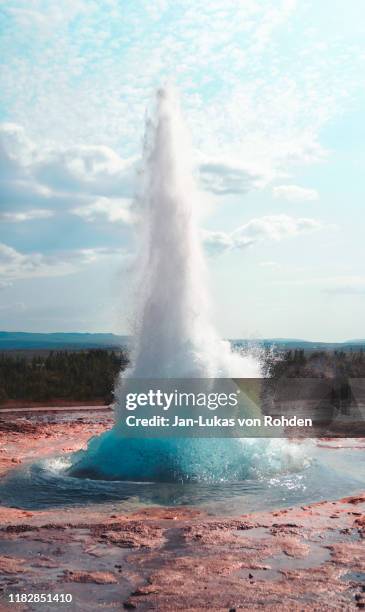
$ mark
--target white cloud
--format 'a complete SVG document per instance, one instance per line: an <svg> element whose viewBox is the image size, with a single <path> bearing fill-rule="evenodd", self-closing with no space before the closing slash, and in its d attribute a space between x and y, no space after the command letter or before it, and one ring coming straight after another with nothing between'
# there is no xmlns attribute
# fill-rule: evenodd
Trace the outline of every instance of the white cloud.
<svg viewBox="0 0 365 612"><path fill-rule="evenodd" d="M20 27L25 28L23 29L38 27L43 28L47 23L46 19L44 15L37 11L19 8L13 7L15 8L8 8L9 15L12 15Z"/></svg>
<svg viewBox="0 0 365 612"><path fill-rule="evenodd" d="M0 290L4 290L9 288L12 287L13 283L10 281L4 280L0 280Z"/></svg>
<svg viewBox="0 0 365 612"><path fill-rule="evenodd" d="M33 210L14 212L0 212L0 220L7 222L21 222L30 220L45 219L52 217L55 213L53 211L45 209L33 209Z"/></svg>
<svg viewBox="0 0 365 612"><path fill-rule="evenodd" d="M257 28L254 35L255 41L253 46L256 51L262 50L270 41L275 30L288 20L291 14L296 9L297 0L285 0L280 4L279 2L277 6L272 5L265 15L262 21Z"/></svg>
<svg viewBox="0 0 365 612"><path fill-rule="evenodd" d="M23 253L3 243L0 243L0 276L1 282L6 282L9 280L36 277L51 277L68 275L76 272L84 265L90 264L102 258L112 256L121 255L121 251L116 249L97 248L93 249L82 249L58 253L50 255L35 252L29 253Z"/></svg>
<svg viewBox="0 0 365 612"><path fill-rule="evenodd" d="M310 188L306 188L291 184L281 185L273 187L273 194L275 198L280 199L284 199L290 201L296 202L303 201L314 201L319 199L319 195L317 190Z"/></svg>
<svg viewBox="0 0 365 612"><path fill-rule="evenodd" d="M259 218L255 218L230 233L204 231L203 236L204 243L209 251L213 253L217 253L232 249L239 249L246 248L258 242L265 240L279 241L285 238L318 230L322 228L322 224L318 220L307 218L296 218L285 215L273 215Z"/></svg>
<svg viewBox="0 0 365 612"><path fill-rule="evenodd" d="M51 193L49 188L39 183L34 177L32 171L32 165L34 157L33 145L27 137L23 128L17 124L5 123L0 125L0 215L3 220L12 221L25 221L29 219L50 216L51 212L39 207L48 203Z"/></svg>
<svg viewBox="0 0 365 612"><path fill-rule="evenodd" d="M293 236L315 230L321 228L321 223L315 219L307 218L295 218L283 214L281 215L272 215L253 219L233 232L234 241L239 244L242 240L244 246L246 241L255 241L265 239L269 239L277 241L287 236Z"/></svg>
<svg viewBox="0 0 365 612"><path fill-rule="evenodd" d="M102 146L74 146L59 150L37 150L34 144L28 140L22 127L14 124L0 124L0 219L10 222L19 222L43 218L49 218L57 213L72 212L88 221L103 216L110 222L118 221L131 222L132 214L126 199L132 196L134 191L136 164L134 159L124 160L108 147Z"/></svg>
<svg viewBox="0 0 365 612"><path fill-rule="evenodd" d="M346 283L342 285L335 287L331 287L324 289L324 292L330 295L344 296L348 295L352 295L365 296L365 278L361 285L357 284Z"/></svg>
<svg viewBox="0 0 365 612"><path fill-rule="evenodd" d="M63 193L68 193L117 197L130 197L134 191L136 167L136 162L135 158L123 159L109 147L91 145L85 146L74 146L57 150L46 151L41 158L34 165L32 170L36 179L51 189Z"/></svg>
<svg viewBox="0 0 365 612"><path fill-rule="evenodd" d="M121 223L129 225L133 223L135 219L135 216L131 209L131 201L126 199L114 199L112 200L104 197L100 197L95 201L89 204L74 209L72 212L76 215L83 218L88 221L92 222L102 218L111 223Z"/></svg>
<svg viewBox="0 0 365 612"><path fill-rule="evenodd" d="M312 274L309 276L305 277L302 270L299 279L298 277L290 279L280 280L276 280L274 284L303 287L314 287L329 295L337 296L344 295L365 295L365 276L357 275L350 275L316 276Z"/></svg>
<svg viewBox="0 0 365 612"><path fill-rule="evenodd" d="M14 0L11 8L5 10L7 21L1 50L4 58L2 77L2 96L15 121L26 126L37 143L68 147L71 142L92 144L101 142L129 157L139 150L146 107L154 89L173 73L183 94L184 104L196 147L204 151L224 153L233 150L244 166L252 159L275 170L293 161L313 161L324 153L318 139L323 125L337 114L361 86L360 54L353 51L355 43L345 30L334 37L322 27L306 29L305 23L316 23L319 17L315 2L302 3L292 0L262 1L212 0L208 2L188 0L175 5L171 0L153 6L146 0L137 3L64 1L60 5L34 0L30 3ZM28 54L18 54L25 40ZM339 17L340 7L334 7L334 20ZM326 53L318 53L319 44L326 47ZM288 35L291 51L288 55Z"/></svg>
<svg viewBox="0 0 365 612"><path fill-rule="evenodd" d="M23 127L15 123L5 122L0 124L0 157L3 164L5 157L10 164L12 159L17 166L19 162L23 164L32 156L33 149L33 145L27 136Z"/></svg>
<svg viewBox="0 0 365 612"><path fill-rule="evenodd" d="M136 189L137 178L141 162L136 158L123 159L111 147L91 145L65 147L60 149L38 149L27 137L22 127L15 124L0 124L0 218L9 222L19 222L50 217L60 213L71 213L87 221L103 219L107 222L133 223L135 215L132 202ZM195 166L201 189L220 195L235 194L261 188L271 178L261 170L257 171L250 163L245 165L229 157L215 158L196 154Z"/></svg>
<svg viewBox="0 0 365 612"><path fill-rule="evenodd" d="M219 254L228 250L234 247L234 242L233 242L231 234L223 232L211 231L206 230L202 230L201 234L204 246L209 253L214 254Z"/></svg>
<svg viewBox="0 0 365 612"><path fill-rule="evenodd" d="M198 164L198 169L201 186L205 189L218 195L222 195L244 193L259 188L265 184L269 177L264 175L262 171L255 171L247 165L246 166L228 158L215 159L207 157Z"/></svg>

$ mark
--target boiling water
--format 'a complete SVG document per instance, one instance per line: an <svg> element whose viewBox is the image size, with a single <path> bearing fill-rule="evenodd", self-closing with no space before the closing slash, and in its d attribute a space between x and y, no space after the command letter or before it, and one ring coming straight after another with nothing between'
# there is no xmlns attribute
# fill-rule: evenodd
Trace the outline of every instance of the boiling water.
<svg viewBox="0 0 365 612"><path fill-rule="evenodd" d="M181 506L188 505L197 506L213 514L237 515L253 511L307 504L316 501L336 499L361 491L365 480L365 458L363 449L351 448L349 441L344 448L321 448L308 440L297 452L297 464L293 459L287 468L273 464L270 469L264 457L256 462L256 467L250 467L244 480L191 483L111 481L76 478L69 475L68 470L70 459L64 457L44 460L25 468L13 471L0 483L0 499L4 505L30 509L81 506L101 503L105 510L125 512L138 510L141 506L152 505ZM276 457L285 456L287 449L282 440L276 442L282 449L277 448ZM263 462L263 468L258 467Z"/></svg>

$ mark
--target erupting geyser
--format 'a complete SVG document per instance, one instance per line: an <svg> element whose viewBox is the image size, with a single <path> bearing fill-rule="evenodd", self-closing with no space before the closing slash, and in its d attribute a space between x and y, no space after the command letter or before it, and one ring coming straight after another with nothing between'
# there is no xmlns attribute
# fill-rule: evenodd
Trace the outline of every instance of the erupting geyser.
<svg viewBox="0 0 365 612"><path fill-rule="evenodd" d="M204 279L204 264L195 216L198 196L193 178L189 140L183 124L176 96L171 88L158 91L155 121L147 121L144 157L144 167L141 177L139 204L141 211L141 274L138 296L135 345L131 369L126 374L135 377L158 378L195 377L199 378L218 377L258 377L260 369L256 360L251 356L245 356L232 352L229 343L219 339L209 321L209 311Z"/></svg>
<svg viewBox="0 0 365 612"><path fill-rule="evenodd" d="M136 306L136 332L130 368L120 376L116 391L116 424L112 430L90 441L88 449L74 455L70 474L97 478L131 480L202 481L232 480L245 478L256 463L264 467L265 462L272 464L272 441L229 439L131 439L123 437L118 428L118 398L122 398L122 388L130 378L252 378L261 376L259 362L251 355L232 351L230 344L220 339L209 321L209 311L204 279L204 264L195 217L196 213L197 193L193 177L189 144L174 91L167 88L158 91L155 117L147 122L144 152L144 161L136 204L140 213L140 271L138 298ZM276 456L275 462L285 463L288 457L279 452Z"/></svg>

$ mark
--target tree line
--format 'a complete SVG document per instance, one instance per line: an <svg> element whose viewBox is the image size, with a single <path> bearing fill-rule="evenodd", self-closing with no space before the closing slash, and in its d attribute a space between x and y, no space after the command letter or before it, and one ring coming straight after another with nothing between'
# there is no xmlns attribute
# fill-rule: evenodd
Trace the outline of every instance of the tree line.
<svg viewBox="0 0 365 612"><path fill-rule="evenodd" d="M0 354L0 404L10 400L19 400L39 402L46 402L52 400L82 401L99 400L109 403L112 399L112 394L116 377L120 370L125 368L128 362L126 353L99 349L74 352L63 351L51 352L46 355L36 355L31 357L14 355L7 353Z"/></svg>
<svg viewBox="0 0 365 612"><path fill-rule="evenodd" d="M273 354L267 353L265 363L267 372L269 376L275 379L282 377L299 378L352 378L365 377L365 354L363 348L356 350L344 351L340 350L330 351L315 351L307 352L302 349L289 350L282 354Z"/></svg>
<svg viewBox="0 0 365 612"><path fill-rule="evenodd" d="M59 400L76 401L102 401L109 404L113 398L113 391L118 373L128 365L128 355L123 351L114 351L103 349L92 349L81 351L52 351L45 355L26 356L0 352L0 404L10 400L17 400L43 402ZM348 351L314 351L308 352L300 349L278 353L267 352L265 359L265 370L270 378L278 379L282 377L301 378L331 378L343 379L365 377L365 355L363 349Z"/></svg>

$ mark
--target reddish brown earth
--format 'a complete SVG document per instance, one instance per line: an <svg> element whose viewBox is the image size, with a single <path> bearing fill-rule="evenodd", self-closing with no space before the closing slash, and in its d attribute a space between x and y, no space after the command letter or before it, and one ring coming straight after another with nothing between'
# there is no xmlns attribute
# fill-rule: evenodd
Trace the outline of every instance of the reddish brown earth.
<svg viewBox="0 0 365 612"><path fill-rule="evenodd" d="M2 412L10 410L42 408L47 411L51 408L70 408L73 410L79 407L84 407L95 406L106 407L105 402L101 399L80 401L70 400L60 398L56 398L48 401L46 407L44 402L39 402L27 400L17 400L9 399L1 402L0 409L0 416Z"/></svg>
<svg viewBox="0 0 365 612"><path fill-rule="evenodd" d="M44 412L37 410L32 412L31 408L25 410L20 415L0 411L0 476L4 474L15 465L31 461L38 458L75 451L86 445L87 441L91 436L99 434L106 429L112 426L111 412L107 408L100 412L100 407L96 407L94 414L91 406L87 411L82 408L74 410L74 418L70 420L63 420L56 415L65 415L65 408L51 407L50 422L42 422L41 418Z"/></svg>
<svg viewBox="0 0 365 612"><path fill-rule="evenodd" d="M365 609L365 493L337 501L313 504L303 507L253 513L232 518L216 518L196 509L151 507L126 514L111 509L110 505L33 511L2 507L0 513L0 610L71 610L126 609L167 611L236 610L326 611ZM0 472L3 476L10 470L36 458L75 450L83 446L91 436L99 433L111 425L110 413L96 414L75 412L74 420L66 422L53 417L50 423L41 423L38 416L25 420L10 415L0 425ZM9 604L9 593L72 593L73 604Z"/></svg>

